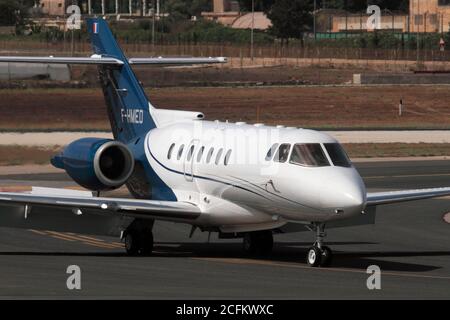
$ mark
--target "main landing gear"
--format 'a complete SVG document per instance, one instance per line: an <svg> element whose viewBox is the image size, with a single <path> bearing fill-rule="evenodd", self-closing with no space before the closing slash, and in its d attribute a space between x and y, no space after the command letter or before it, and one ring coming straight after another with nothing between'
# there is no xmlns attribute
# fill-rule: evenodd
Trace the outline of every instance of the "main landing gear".
<svg viewBox="0 0 450 320"><path fill-rule="evenodd" d="M125 248L128 255L132 256L136 256L140 255L143 256L147 256L152 253L154 241L152 232L151 231L148 233L142 234L135 232L127 232L124 242L125 242Z"/></svg>
<svg viewBox="0 0 450 320"><path fill-rule="evenodd" d="M320 224L314 223L311 227L312 231L316 232L316 241L313 246L308 250L307 259L307 264L312 267L327 267L331 265L332 259L332 252L330 248L323 245L323 240L326 235L325 232L325 224L321 223Z"/></svg>
<svg viewBox="0 0 450 320"><path fill-rule="evenodd" d="M244 235L243 244L243 248L246 253L252 255L266 255L271 253L273 246L273 235L271 230L264 231L249 232Z"/></svg>
<svg viewBox="0 0 450 320"><path fill-rule="evenodd" d="M125 249L128 255L133 256L146 256L151 255L153 250L154 242L152 230L153 222L151 224L145 223L146 224L140 223L137 220L131 224L125 232L124 237Z"/></svg>

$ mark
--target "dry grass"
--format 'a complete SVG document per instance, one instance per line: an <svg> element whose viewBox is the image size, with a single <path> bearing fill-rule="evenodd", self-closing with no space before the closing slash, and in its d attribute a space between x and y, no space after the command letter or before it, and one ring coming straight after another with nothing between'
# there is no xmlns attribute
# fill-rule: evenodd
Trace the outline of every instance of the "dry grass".
<svg viewBox="0 0 450 320"><path fill-rule="evenodd" d="M419 157L442 156L450 156L450 144L435 144L419 143L415 144L393 143L387 143L385 144L345 144L344 146L346 150L351 158L361 158L384 157Z"/></svg>
<svg viewBox="0 0 450 320"><path fill-rule="evenodd" d="M235 121L262 122L269 124L281 124L293 126L329 129L338 128L346 128L373 129L377 128L414 129L450 129L450 109L448 105L450 98L450 86L382 86L380 87L277 87L255 88L176 88L154 89L148 91L150 99L155 105L161 108L184 110L192 110L204 112L208 120L217 119ZM36 89L27 91L17 90L0 90L0 130L109 130L108 119L101 90L73 90L53 90ZM402 97L406 107L403 118L398 116L398 103Z"/></svg>
<svg viewBox="0 0 450 320"><path fill-rule="evenodd" d="M54 146L56 147L44 148L37 147L17 146L0 146L0 165L7 166L15 165L34 164L49 164L51 157L58 153L60 151L60 147Z"/></svg>

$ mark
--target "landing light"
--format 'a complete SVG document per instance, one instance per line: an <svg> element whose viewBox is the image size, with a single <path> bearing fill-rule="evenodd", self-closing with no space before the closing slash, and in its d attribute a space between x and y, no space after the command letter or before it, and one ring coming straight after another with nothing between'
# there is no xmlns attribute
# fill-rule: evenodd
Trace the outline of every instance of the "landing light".
<svg viewBox="0 0 450 320"><path fill-rule="evenodd" d="M73 209L72 211L75 215L80 216L84 213L79 209Z"/></svg>

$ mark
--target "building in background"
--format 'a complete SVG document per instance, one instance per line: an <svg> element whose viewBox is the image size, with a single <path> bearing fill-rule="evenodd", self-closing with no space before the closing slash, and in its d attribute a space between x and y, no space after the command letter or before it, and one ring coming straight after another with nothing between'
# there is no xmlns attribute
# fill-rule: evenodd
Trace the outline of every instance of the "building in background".
<svg viewBox="0 0 450 320"><path fill-rule="evenodd" d="M320 32L330 32L334 33L345 32L350 33L371 32L375 29L368 29L367 24L369 15L363 12L355 14L342 11L335 10L331 13L324 10L318 13L318 23L317 30ZM409 17L407 13L395 12L384 10L381 15L380 25L378 30L391 31L398 33L408 32L409 24Z"/></svg>
<svg viewBox="0 0 450 320"><path fill-rule="evenodd" d="M68 5L69 5L73 4L67 0L40 0L40 4L41 11L44 15L55 16L60 16L65 15L65 11Z"/></svg>
<svg viewBox="0 0 450 320"><path fill-rule="evenodd" d="M82 14L91 14L114 15L123 14L137 16L146 16L153 12L151 9L154 0L40 0L40 6L42 14L49 16L62 16L66 14L67 8L71 5L79 5ZM157 7L155 11L159 11L159 6L160 0L155 1Z"/></svg>
<svg viewBox="0 0 450 320"><path fill-rule="evenodd" d="M393 12L386 10L382 11L380 25L382 30L391 30L396 32L429 33L445 33L450 31L450 0L409 0L409 12ZM317 13L317 30L320 32L330 32L334 33L343 32L369 32L373 30L367 30L367 20L369 16L364 12L357 14L347 12L343 10L319 10Z"/></svg>
<svg viewBox="0 0 450 320"><path fill-rule="evenodd" d="M238 29L250 29L254 24L254 29L263 30L267 30L271 26L271 22L263 12L255 12L253 17L252 13L242 13L240 9L239 2L231 0L213 0L213 12L203 12L202 15L205 19L215 21L224 25L227 26Z"/></svg>
<svg viewBox="0 0 450 320"><path fill-rule="evenodd" d="M35 23L44 27L54 27L65 31L66 25L67 10L69 6L76 5L80 7L82 16L91 15L95 15L112 16L117 18L117 20L133 20L142 17L152 17L153 12L158 19L164 15L160 13L160 0L40 0L39 5L39 15L33 19Z"/></svg>
<svg viewBox="0 0 450 320"><path fill-rule="evenodd" d="M438 32L445 33L449 31L450 19L450 0L410 0L409 8L410 20L410 31L423 33Z"/></svg>

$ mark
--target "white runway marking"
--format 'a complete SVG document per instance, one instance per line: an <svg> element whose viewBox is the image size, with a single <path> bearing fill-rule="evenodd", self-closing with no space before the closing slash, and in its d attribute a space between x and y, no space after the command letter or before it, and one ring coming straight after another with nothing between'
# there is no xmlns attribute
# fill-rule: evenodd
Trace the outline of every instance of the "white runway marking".
<svg viewBox="0 0 450 320"><path fill-rule="evenodd" d="M446 214L444 216L444 221L450 224L450 212Z"/></svg>

